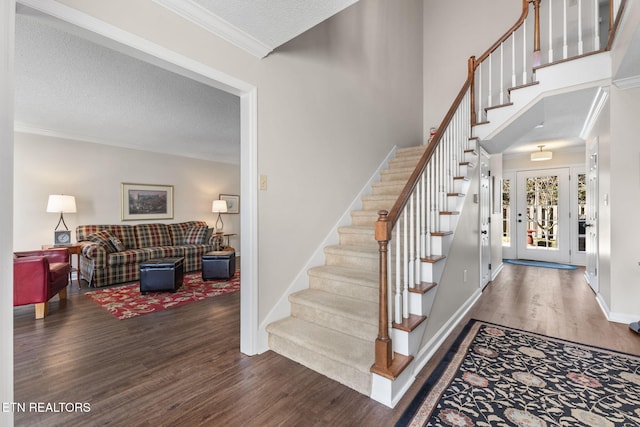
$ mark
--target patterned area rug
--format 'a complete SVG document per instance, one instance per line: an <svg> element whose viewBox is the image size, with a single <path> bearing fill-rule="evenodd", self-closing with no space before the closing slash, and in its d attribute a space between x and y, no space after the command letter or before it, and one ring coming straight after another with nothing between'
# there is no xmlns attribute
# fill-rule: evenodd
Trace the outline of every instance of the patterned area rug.
<svg viewBox="0 0 640 427"><path fill-rule="evenodd" d="M240 273L239 268L231 280L219 280L203 281L200 271L185 274L183 284L179 290L174 293L168 292L161 292L141 294L139 288L139 282L127 285L91 291L85 294L112 314L119 319L125 319L179 306L192 302L237 291L240 289Z"/></svg>
<svg viewBox="0 0 640 427"><path fill-rule="evenodd" d="M640 426L640 357L571 342L480 321L471 320L441 363L424 385L402 416L396 426L599 426Z"/></svg>
<svg viewBox="0 0 640 427"><path fill-rule="evenodd" d="M574 270L578 268L573 265L555 263L539 261L526 260L504 259L503 261L506 263L518 265L538 267L548 268L552 268L564 270Z"/></svg>

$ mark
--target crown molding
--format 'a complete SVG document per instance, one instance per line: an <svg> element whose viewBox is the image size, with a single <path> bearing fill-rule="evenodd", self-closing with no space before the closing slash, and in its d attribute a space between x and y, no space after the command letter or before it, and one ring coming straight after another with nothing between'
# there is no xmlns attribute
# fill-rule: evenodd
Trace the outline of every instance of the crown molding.
<svg viewBox="0 0 640 427"><path fill-rule="evenodd" d="M275 48L264 43L214 14L210 11L195 3L189 0L152 0L157 4L170 10L178 15L199 26L228 42L236 46L261 59L267 56Z"/></svg>

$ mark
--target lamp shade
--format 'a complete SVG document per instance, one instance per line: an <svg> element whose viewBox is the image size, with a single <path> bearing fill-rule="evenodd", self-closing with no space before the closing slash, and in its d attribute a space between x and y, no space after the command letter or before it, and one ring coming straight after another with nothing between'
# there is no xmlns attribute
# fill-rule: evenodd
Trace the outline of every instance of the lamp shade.
<svg viewBox="0 0 640 427"><path fill-rule="evenodd" d="M217 213L224 213L228 211L227 204L228 203L224 200L214 200L212 204L212 212Z"/></svg>
<svg viewBox="0 0 640 427"><path fill-rule="evenodd" d="M55 213L76 213L76 204L74 196L64 195L49 195L47 207L46 212Z"/></svg>
<svg viewBox="0 0 640 427"><path fill-rule="evenodd" d="M542 161L551 160L552 158L552 152L550 151L543 151L544 145L540 145L538 146L540 150L540 151L535 152L531 153L530 158L531 161Z"/></svg>

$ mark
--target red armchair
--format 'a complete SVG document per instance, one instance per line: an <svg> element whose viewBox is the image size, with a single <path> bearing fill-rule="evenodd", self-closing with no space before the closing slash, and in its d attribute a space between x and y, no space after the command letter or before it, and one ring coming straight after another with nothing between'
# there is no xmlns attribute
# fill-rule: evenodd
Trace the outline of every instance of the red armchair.
<svg viewBox="0 0 640 427"><path fill-rule="evenodd" d="M31 304L35 304L35 319L45 318L49 300L58 293L60 299L66 299L66 288L71 270L69 251L65 248L55 248L55 249L20 252L16 252L13 265L14 271L14 306L19 306Z"/></svg>

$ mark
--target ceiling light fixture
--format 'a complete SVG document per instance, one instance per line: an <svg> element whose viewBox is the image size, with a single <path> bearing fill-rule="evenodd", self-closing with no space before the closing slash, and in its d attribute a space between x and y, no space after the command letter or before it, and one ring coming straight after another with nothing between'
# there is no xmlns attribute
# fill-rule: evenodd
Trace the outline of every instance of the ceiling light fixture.
<svg viewBox="0 0 640 427"><path fill-rule="evenodd" d="M543 151L544 146L546 145L538 145L540 151L535 152L531 153L530 158L531 161L542 161L551 160L552 158L552 152L550 151Z"/></svg>

